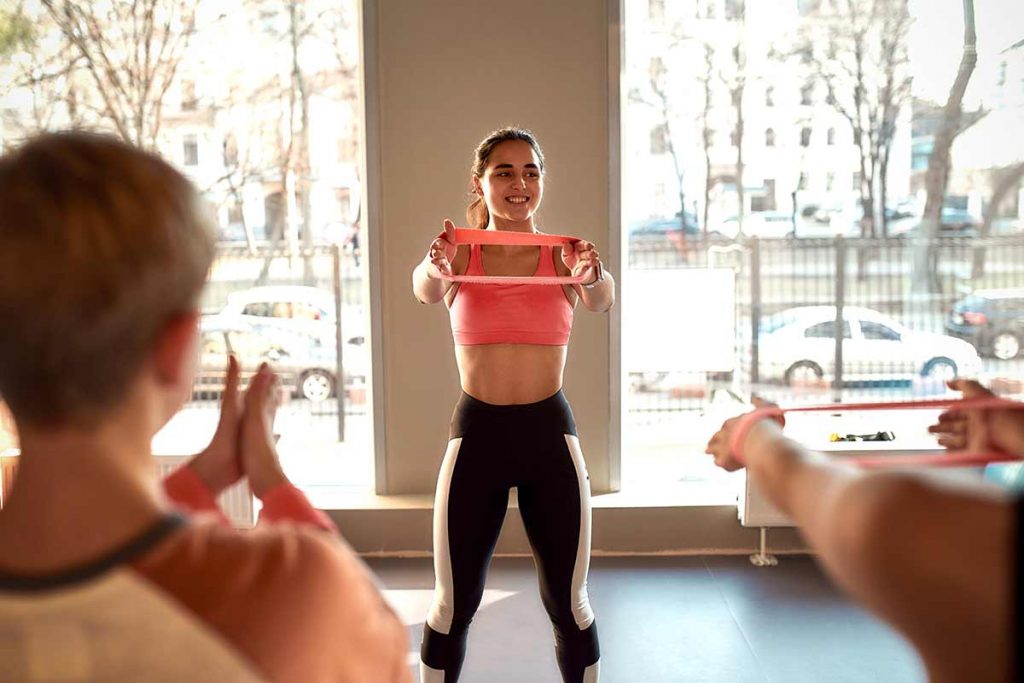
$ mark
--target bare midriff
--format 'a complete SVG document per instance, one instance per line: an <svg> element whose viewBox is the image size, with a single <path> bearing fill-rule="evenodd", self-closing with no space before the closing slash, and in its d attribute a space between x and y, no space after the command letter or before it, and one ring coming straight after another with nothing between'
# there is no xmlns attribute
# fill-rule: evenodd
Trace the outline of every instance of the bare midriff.
<svg viewBox="0 0 1024 683"><path fill-rule="evenodd" d="M487 403L498 405L525 404L537 402L553 395L561 389L566 355L566 346L531 345L521 344L485 344L481 345L455 345L456 357L463 391L475 398Z"/></svg>

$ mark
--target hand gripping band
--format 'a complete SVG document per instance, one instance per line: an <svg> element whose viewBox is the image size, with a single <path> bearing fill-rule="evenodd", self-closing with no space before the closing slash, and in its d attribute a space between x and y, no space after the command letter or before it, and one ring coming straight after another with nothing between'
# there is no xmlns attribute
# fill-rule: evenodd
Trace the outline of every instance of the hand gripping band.
<svg viewBox="0 0 1024 683"><path fill-rule="evenodd" d="M511 231L456 228L454 245L511 245L560 247L567 244L574 244L583 240L575 237L537 233L524 233ZM563 285L584 284L588 277L586 273L575 276L512 276L450 275L441 272L440 279L461 283L508 285L520 284L537 285ZM604 280L603 269L597 266L597 281ZM446 237L443 231L438 237Z"/></svg>
<svg viewBox="0 0 1024 683"><path fill-rule="evenodd" d="M940 409L963 411L1007 409L1014 410L1024 410L1024 403L993 397L972 399L943 399L888 403L861 403L808 406L784 409L777 406L770 406L758 409L742 416L731 438L730 448L735 458L745 465L747 459L743 458L741 447L753 425L762 419L779 417L792 412L837 412L883 410ZM846 458L843 462L848 462L863 468L881 468L920 465L942 467L981 465L1002 462L1021 461L1019 457L1005 453L991 452L917 456L865 457Z"/></svg>

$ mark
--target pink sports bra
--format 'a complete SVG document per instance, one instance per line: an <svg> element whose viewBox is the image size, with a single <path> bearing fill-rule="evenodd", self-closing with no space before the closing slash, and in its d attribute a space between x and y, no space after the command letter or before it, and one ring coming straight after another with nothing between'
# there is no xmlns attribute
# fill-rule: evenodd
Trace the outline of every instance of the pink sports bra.
<svg viewBox="0 0 1024 683"><path fill-rule="evenodd" d="M450 306L450 320L455 343L459 345L504 344L567 345L573 322L573 306L568 300L561 286L522 284L481 284L462 282ZM539 261L535 276L556 276L551 246L541 246ZM484 275L480 245L472 243L466 275Z"/></svg>

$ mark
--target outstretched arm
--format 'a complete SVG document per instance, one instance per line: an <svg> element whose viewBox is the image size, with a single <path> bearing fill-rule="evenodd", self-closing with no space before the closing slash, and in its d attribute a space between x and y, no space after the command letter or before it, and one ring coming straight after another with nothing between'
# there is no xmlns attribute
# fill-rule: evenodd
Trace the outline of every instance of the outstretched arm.
<svg viewBox="0 0 1024 683"><path fill-rule="evenodd" d="M452 282L439 278L441 274L453 275L452 263L455 259L458 252L455 243L455 227L451 220L445 219L444 224L444 235L437 238L432 242L427 254L414 270L412 277L412 285L414 294L421 303L436 303L442 300L450 287Z"/></svg>
<svg viewBox="0 0 1024 683"><path fill-rule="evenodd" d="M753 424L740 447L749 473L768 499L796 523L830 575L856 599L901 631L920 651L933 681L975 680L1009 680L1014 592L1012 568L1014 560L1015 505L997 491L975 487L955 487L908 473L890 472L864 473L831 463L783 436L779 425L765 419ZM710 441L707 450L721 467L732 470L743 466L728 445L740 419L732 418Z"/></svg>

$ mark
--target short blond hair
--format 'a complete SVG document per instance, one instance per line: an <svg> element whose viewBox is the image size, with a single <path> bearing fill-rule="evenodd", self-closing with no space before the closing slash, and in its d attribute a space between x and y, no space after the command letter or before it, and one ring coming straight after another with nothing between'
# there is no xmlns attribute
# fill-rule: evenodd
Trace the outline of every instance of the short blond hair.
<svg viewBox="0 0 1024 683"><path fill-rule="evenodd" d="M18 421L43 426L66 423L93 424L121 400L160 333L174 317L194 310L214 256L213 229L197 193L187 179L160 158L107 136L80 132L67 132L38 136L0 159L0 392Z"/></svg>

